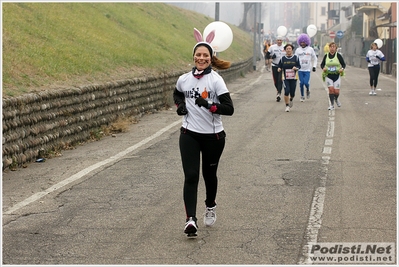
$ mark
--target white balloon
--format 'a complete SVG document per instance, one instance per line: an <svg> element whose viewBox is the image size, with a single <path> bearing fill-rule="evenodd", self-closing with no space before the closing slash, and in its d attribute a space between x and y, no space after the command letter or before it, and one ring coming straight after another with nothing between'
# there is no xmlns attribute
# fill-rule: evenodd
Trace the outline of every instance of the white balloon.
<svg viewBox="0 0 399 267"><path fill-rule="evenodd" d="M377 44L378 49L382 47L383 45L383 41L381 39L377 39L373 42Z"/></svg>
<svg viewBox="0 0 399 267"><path fill-rule="evenodd" d="M220 21L216 21L207 25L203 33L203 39L205 40L209 33L213 30L215 30L215 36L213 40L210 44L211 44L215 52L221 52L227 49L231 44L233 40L233 33L231 29L226 23Z"/></svg>
<svg viewBox="0 0 399 267"><path fill-rule="evenodd" d="M278 36L282 36L282 37L286 36L286 35L288 31L288 29L284 26L279 26L277 29L277 34Z"/></svg>
<svg viewBox="0 0 399 267"><path fill-rule="evenodd" d="M309 36L311 38L316 35L317 31L317 27L315 25L311 24L307 27L307 33Z"/></svg>

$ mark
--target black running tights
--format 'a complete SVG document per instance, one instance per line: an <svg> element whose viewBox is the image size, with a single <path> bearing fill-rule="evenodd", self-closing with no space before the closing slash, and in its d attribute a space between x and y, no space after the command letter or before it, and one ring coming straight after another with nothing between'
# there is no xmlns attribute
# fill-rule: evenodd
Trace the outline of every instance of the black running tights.
<svg viewBox="0 0 399 267"><path fill-rule="evenodd" d="M275 87L279 95L280 93L281 95L283 85L282 78L282 72L278 72L278 67L276 66L272 66L272 74Z"/></svg>
<svg viewBox="0 0 399 267"><path fill-rule="evenodd" d="M196 217L197 196L200 170L200 157L202 151L202 174L205 182L206 196L205 205L208 207L212 207L216 204L215 202L218 182L217 177L217 171L219 160L222 154L225 144L225 140L224 136L219 139L215 138L214 140L204 139L198 135L194 135L187 133L181 133L179 143L183 169L185 178L184 182L183 195L187 218L190 217Z"/></svg>
<svg viewBox="0 0 399 267"><path fill-rule="evenodd" d="M367 68L369 69L370 82L370 86L376 88L377 84L378 84L378 80L380 69L379 65L375 65L377 66Z"/></svg>

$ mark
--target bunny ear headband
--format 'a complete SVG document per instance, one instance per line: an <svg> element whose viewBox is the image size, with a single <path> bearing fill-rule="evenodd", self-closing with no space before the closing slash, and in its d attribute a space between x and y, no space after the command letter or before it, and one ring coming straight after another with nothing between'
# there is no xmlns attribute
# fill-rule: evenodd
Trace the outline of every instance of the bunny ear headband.
<svg viewBox="0 0 399 267"><path fill-rule="evenodd" d="M203 45L207 47L210 52L211 57L213 57L214 53L214 50L212 46L211 47L211 42L212 42L215 36L215 30L212 30L207 36L205 42L201 33L195 27L194 30L194 36L197 42L193 49L193 55L196 49L199 45Z"/></svg>

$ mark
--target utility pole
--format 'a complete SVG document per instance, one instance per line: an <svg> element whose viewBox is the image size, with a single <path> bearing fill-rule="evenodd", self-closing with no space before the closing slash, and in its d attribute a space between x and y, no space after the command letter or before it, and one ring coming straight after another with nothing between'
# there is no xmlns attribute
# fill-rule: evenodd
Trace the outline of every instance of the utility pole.
<svg viewBox="0 0 399 267"><path fill-rule="evenodd" d="M219 2L216 2L215 5L215 21L219 21Z"/></svg>
<svg viewBox="0 0 399 267"><path fill-rule="evenodd" d="M257 57L256 59L258 52L257 54L257 49L256 45L257 41L256 42L257 28L257 4L255 3L253 4L254 12L254 18L253 33L254 37L253 35L253 70L256 70L256 65Z"/></svg>
<svg viewBox="0 0 399 267"><path fill-rule="evenodd" d="M219 21L219 15L220 11L219 6L220 6L218 1L217 3L216 1L215 6L215 21ZM218 56L218 52L217 53L216 51L215 56Z"/></svg>
<svg viewBox="0 0 399 267"><path fill-rule="evenodd" d="M259 1L259 3L257 3L258 7L258 26L259 24L258 33L258 50L259 60L262 56L262 54L260 48L259 48L262 43L262 34L261 36L262 28L262 22L261 24L262 18L262 5Z"/></svg>

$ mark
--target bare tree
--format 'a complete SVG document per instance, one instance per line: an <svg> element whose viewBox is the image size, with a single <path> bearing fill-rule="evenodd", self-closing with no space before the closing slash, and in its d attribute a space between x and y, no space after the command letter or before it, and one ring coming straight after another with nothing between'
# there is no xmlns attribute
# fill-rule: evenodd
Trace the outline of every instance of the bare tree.
<svg viewBox="0 0 399 267"><path fill-rule="evenodd" d="M250 30L251 28L250 26L248 29L248 14L249 10L253 7L255 3L246 3L245 1L244 6L244 10L243 19L239 26L240 29L245 30Z"/></svg>

